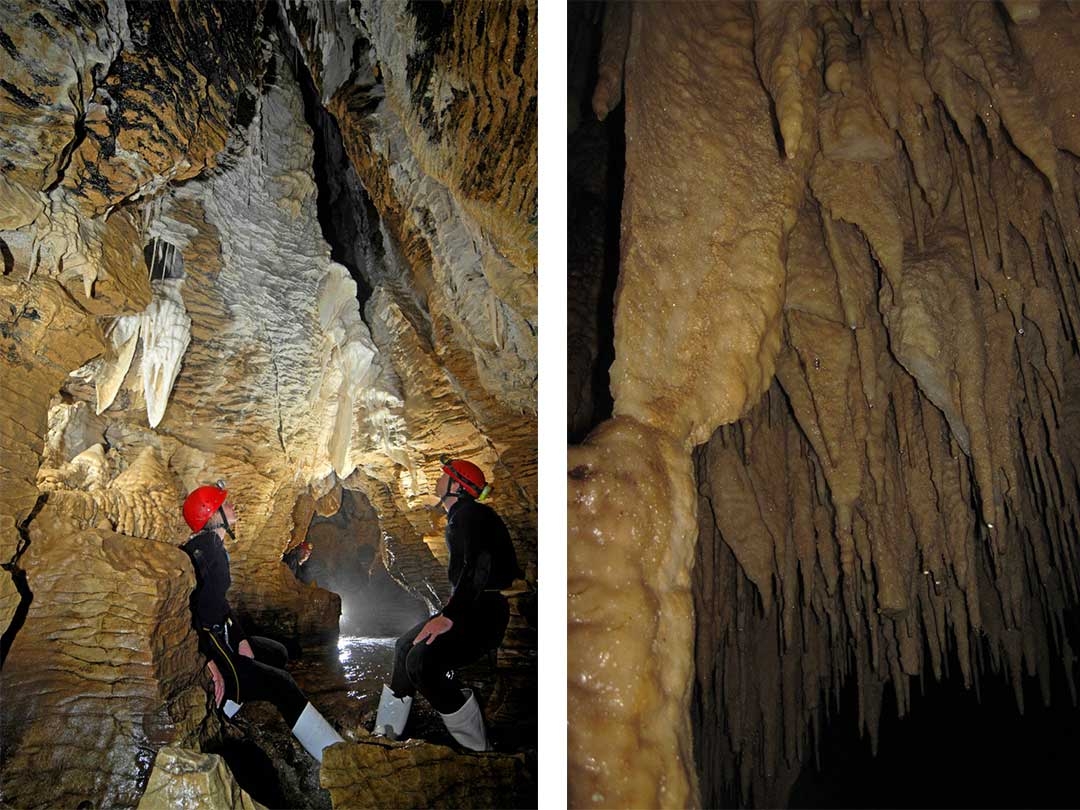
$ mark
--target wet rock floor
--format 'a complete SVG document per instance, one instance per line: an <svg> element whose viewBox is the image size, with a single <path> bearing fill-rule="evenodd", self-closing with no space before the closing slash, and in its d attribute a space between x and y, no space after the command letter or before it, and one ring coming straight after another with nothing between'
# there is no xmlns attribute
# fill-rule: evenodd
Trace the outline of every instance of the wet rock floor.
<svg viewBox="0 0 1080 810"><path fill-rule="evenodd" d="M226 726L219 750L243 788L266 807L328 810L332 807L328 793L319 786L317 763L303 751L272 704L252 701ZM305 648L287 668L314 705L346 740L361 739L372 729L383 684L390 679L395 638L341 636L336 644ZM523 754L534 770L537 746L536 669L497 660L494 654L456 672L460 684L473 689L484 708L492 750ZM436 713L422 697L416 697L404 735L436 744L457 747Z"/></svg>

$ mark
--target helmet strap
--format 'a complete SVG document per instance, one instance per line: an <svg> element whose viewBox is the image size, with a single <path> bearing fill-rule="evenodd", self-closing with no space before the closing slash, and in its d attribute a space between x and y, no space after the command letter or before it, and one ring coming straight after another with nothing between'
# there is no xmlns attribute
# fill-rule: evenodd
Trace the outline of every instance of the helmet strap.
<svg viewBox="0 0 1080 810"><path fill-rule="evenodd" d="M233 541L235 541L236 537L233 529L229 522L227 517L223 510L223 506L218 506L218 512L222 519L225 530Z"/></svg>

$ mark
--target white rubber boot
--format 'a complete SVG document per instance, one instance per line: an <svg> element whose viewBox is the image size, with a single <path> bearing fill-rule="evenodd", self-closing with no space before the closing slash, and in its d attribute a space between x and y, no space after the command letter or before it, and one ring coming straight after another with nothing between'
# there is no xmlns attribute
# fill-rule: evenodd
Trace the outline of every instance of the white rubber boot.
<svg viewBox="0 0 1080 810"><path fill-rule="evenodd" d="M227 698L222 705L222 710L228 718L232 719L242 707L243 703L239 704Z"/></svg>
<svg viewBox="0 0 1080 810"><path fill-rule="evenodd" d="M384 736L392 740L400 739L410 713L413 697L397 698L389 687L384 684L382 690L373 733L374 736Z"/></svg>
<svg viewBox="0 0 1080 810"><path fill-rule="evenodd" d="M466 695L466 702L462 707L453 713L440 715L447 729L456 741L464 747L474 751L482 752L488 750L488 744L484 722L481 710L472 690L465 689L461 692Z"/></svg>
<svg viewBox="0 0 1080 810"><path fill-rule="evenodd" d="M309 701L291 731L307 752L321 764L323 759L322 752L325 747L343 741L343 739Z"/></svg>

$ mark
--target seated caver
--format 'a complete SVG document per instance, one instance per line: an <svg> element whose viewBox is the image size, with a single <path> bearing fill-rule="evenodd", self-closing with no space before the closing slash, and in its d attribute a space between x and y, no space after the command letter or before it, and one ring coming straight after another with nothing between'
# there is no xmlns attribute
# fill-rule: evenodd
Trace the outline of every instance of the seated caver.
<svg viewBox="0 0 1080 810"><path fill-rule="evenodd" d="M483 472L472 462L443 458L435 493L447 514L445 537L449 552L448 574L452 589L450 599L440 612L414 627L398 638L391 684L383 686L373 734L396 738L402 736L416 691L421 693L437 711L453 738L464 747L478 752L489 749L481 708L471 690L463 689L454 677L454 669L470 664L501 644L509 619L509 606L500 589L509 587L521 574L512 542L502 519L482 501L490 491Z"/></svg>
<svg viewBox="0 0 1080 810"><path fill-rule="evenodd" d="M202 486L191 492L183 504L183 515L193 533L182 547L192 560L197 582L191 601L194 626L213 681L215 706L219 706L228 717L233 717L247 700L267 700L275 705L304 749L321 764L323 748L343 740L310 702L284 667L288 659L286 647L270 639L247 635L225 597L231 584L229 555L224 540L226 534L235 540L236 510L228 500L223 481L214 486Z"/></svg>

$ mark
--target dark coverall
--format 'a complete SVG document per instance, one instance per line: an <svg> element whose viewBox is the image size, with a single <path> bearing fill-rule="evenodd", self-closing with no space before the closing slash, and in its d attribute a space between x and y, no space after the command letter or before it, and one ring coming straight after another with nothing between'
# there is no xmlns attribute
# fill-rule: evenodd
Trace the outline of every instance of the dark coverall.
<svg viewBox="0 0 1080 810"><path fill-rule="evenodd" d="M257 636L247 636L240 622L234 615L225 596L231 584L229 555L217 531L203 530L190 538L181 548L192 558L197 582L191 598L193 623L198 635L200 651L216 663L225 681L225 698L238 703L251 700L267 700L275 705L292 729L308 701L290 674L283 669L288 660L287 649L277 641ZM242 640L248 640L256 659L241 655L237 651Z"/></svg>
<svg viewBox="0 0 1080 810"><path fill-rule="evenodd" d="M422 621L398 639L390 688L398 698L414 695L417 690L442 714L450 714L461 708L465 699L453 676L454 669L471 663L500 645L509 620L509 605L499 590L510 586L521 574L509 534L501 518L488 506L462 494L449 511L445 537L450 555L448 573L453 593L440 614L454 622L452 628L430 643L412 644L428 620Z"/></svg>

